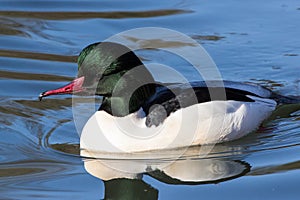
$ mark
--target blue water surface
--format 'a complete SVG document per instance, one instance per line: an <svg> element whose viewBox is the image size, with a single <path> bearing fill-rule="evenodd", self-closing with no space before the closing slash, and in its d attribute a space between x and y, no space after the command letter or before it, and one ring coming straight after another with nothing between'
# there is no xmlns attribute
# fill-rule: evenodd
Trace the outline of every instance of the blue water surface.
<svg viewBox="0 0 300 200"><path fill-rule="evenodd" d="M240 140L216 146L216 150L205 159L200 158L197 154L191 153L182 161L173 160L175 172L164 170L145 173L141 179L132 180L123 178L106 180L93 176L84 167L85 160L79 156L79 138L73 118L72 109L72 96L58 96L39 102L37 98L40 92L58 87L71 81L77 74L76 58L81 49L90 44L130 29L148 27L166 28L180 32L192 38L204 47L216 64L223 78L227 80L253 82L266 86L283 95L300 96L299 74L300 66L300 25L300 2L295 0L245 1L230 0L196 1L138 1L134 0L92 1L67 0L57 1L2 0L0 8L0 67L1 73L0 86L1 116L0 149L0 199L156 199L298 199L300 194L299 190L300 164L300 121L299 105L281 106L259 130ZM194 80L199 78L185 60L165 52L149 49L136 52L146 64L159 63L170 66L183 73L186 78ZM221 175L209 180L200 175L205 169L212 173ZM89 102L75 104L84 108ZM159 159L155 159L150 162L164 162ZM182 178L188 172L189 178ZM113 156L116 162L122 162ZM167 158L173 156L166 153Z"/></svg>

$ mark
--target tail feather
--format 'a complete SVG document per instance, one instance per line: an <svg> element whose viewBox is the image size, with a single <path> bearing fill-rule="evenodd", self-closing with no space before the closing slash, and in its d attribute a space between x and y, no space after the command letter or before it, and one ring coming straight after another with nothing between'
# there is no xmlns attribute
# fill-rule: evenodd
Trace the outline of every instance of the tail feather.
<svg viewBox="0 0 300 200"><path fill-rule="evenodd" d="M275 100L278 104L300 104L300 96L284 96L279 94L273 93L271 94L271 98Z"/></svg>

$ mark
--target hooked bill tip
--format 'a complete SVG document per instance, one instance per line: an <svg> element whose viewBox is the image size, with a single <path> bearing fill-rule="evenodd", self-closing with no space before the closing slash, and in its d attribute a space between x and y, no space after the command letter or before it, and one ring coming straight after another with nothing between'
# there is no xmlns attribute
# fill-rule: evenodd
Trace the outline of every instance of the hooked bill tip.
<svg viewBox="0 0 300 200"><path fill-rule="evenodd" d="M38 98L40 102L44 96L44 92L42 94L41 92Z"/></svg>

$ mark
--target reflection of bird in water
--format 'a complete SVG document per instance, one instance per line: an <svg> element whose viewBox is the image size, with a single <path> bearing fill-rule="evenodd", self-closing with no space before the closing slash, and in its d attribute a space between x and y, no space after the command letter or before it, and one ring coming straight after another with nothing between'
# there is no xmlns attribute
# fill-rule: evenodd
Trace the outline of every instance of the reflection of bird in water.
<svg viewBox="0 0 300 200"><path fill-rule="evenodd" d="M83 49L78 58L78 78L66 86L57 89L44 92L40 95L40 99L47 96L58 94L82 93L103 96L103 101L99 109L90 119L83 130L81 137L81 148L93 151L120 152L131 152L180 147L194 145L223 142L237 139L256 129L264 119L270 115L278 103L294 103L294 100L273 93L267 89L257 85L232 82L202 82L163 84L155 81L150 73L136 55L126 47L117 43L103 42L93 44Z"/></svg>
<svg viewBox="0 0 300 200"><path fill-rule="evenodd" d="M128 199L157 199L157 190L143 181L143 175L146 174L162 182L169 184L182 184L194 185L212 183L217 183L237 178L244 175L250 171L250 164L239 160L245 156L239 147L235 148L219 145L211 149L209 154L199 146L189 147L181 157L173 159L166 159L183 152L181 149L174 149L166 151L147 152L135 154L130 153L109 155L104 153L91 154L101 159L84 159L85 170L92 175L104 181L105 189L105 197ZM82 151L81 155L85 155L84 149Z"/></svg>
<svg viewBox="0 0 300 200"><path fill-rule="evenodd" d="M164 182L167 182L173 179L170 183L174 183L176 182L184 184L195 184L211 182L219 182L233 178L244 174L249 171L250 167L248 164L239 160L245 156L240 148L241 147L229 147L221 145L217 145L213 147L205 147L208 149L203 149L203 147L197 146L181 149L183 148L178 148L167 150L150 151L141 153L114 153L94 152L83 150L81 150L81 155L85 157L84 162L86 170L94 176L104 180L109 180L118 178L141 179L142 175L146 173Z"/></svg>
<svg viewBox="0 0 300 200"><path fill-rule="evenodd" d="M129 179L122 178L118 179L114 179L106 181L104 181L105 189L105 194L104 199L126 199L130 200L137 199L150 200L154 200L158 199L158 190L154 188L150 185L139 179Z"/></svg>

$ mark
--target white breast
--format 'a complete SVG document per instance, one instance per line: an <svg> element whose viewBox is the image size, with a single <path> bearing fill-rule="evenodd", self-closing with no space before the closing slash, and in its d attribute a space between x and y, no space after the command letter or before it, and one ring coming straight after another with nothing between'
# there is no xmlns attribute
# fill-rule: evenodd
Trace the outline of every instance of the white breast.
<svg viewBox="0 0 300 200"><path fill-rule="evenodd" d="M115 117L103 111L97 111L87 122L82 132L80 144L81 148L86 150L110 152L132 152L181 147L186 146L214 143L218 143L237 139L256 129L264 119L266 119L276 107L276 102L273 100L249 96L256 102L221 101L215 101L198 104L179 110L173 113L158 127L146 127L143 115L142 110L124 117Z"/></svg>

